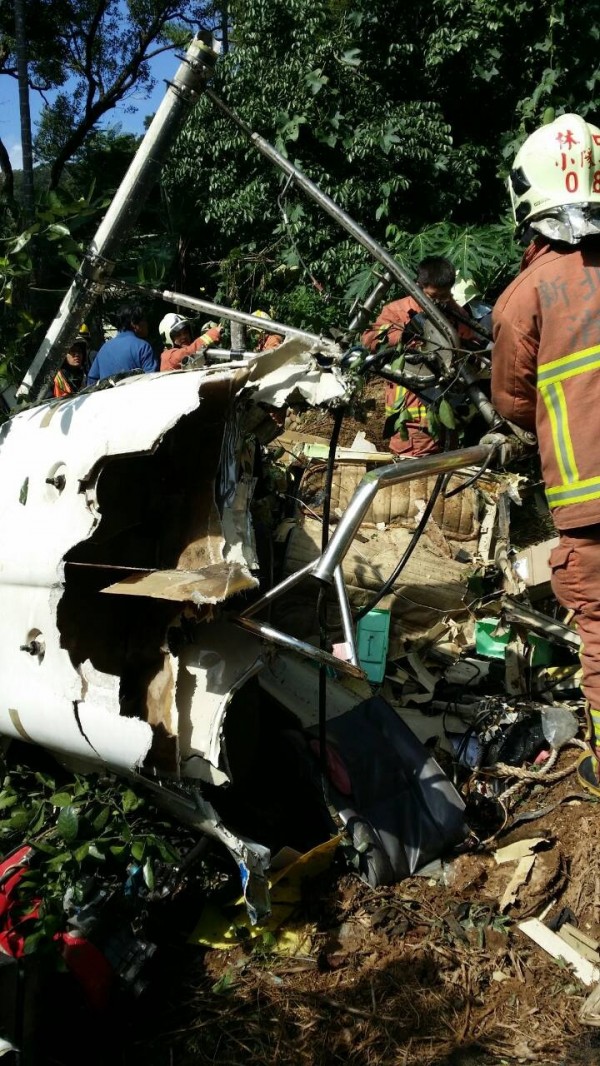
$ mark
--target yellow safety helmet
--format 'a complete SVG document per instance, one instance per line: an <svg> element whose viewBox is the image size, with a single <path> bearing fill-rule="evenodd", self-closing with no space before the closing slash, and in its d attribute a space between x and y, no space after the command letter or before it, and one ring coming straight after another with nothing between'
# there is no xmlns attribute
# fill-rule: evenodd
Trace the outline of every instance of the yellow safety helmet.
<svg viewBox="0 0 600 1066"><path fill-rule="evenodd" d="M78 333L80 337L85 337L89 336L90 332L88 326L83 322L80 326Z"/></svg>
<svg viewBox="0 0 600 1066"><path fill-rule="evenodd" d="M552 215L557 208L589 204L600 204L600 129L576 114L565 114L540 128L527 138L517 153L508 183L515 223L520 231L526 223L547 215Z"/></svg>
<svg viewBox="0 0 600 1066"><path fill-rule="evenodd" d="M259 309L251 313L255 317L269 319L270 315L266 312L260 309ZM252 332L256 328L260 332L262 328L258 326L256 327L248 327Z"/></svg>

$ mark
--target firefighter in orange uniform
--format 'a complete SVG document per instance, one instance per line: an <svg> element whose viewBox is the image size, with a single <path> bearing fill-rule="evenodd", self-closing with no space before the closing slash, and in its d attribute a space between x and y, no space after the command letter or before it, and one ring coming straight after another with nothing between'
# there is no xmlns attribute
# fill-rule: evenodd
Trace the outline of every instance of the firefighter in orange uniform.
<svg viewBox="0 0 600 1066"><path fill-rule="evenodd" d="M561 539L550 557L553 590L560 603L573 611L582 641L583 690L588 704L591 753L582 757L579 768L580 783L600 797L600 782L597 757L600 747L600 440L597 421L600 408L600 130L577 115L566 114L536 131L524 142L514 161L508 184L518 233L528 243L519 274L500 297L494 309L494 344L492 362L492 399L498 411L510 421L537 434L548 504Z"/></svg>
<svg viewBox="0 0 600 1066"><path fill-rule="evenodd" d="M403 439L399 432L391 436L389 447L393 453L417 456L438 452L441 444L428 431L427 405L406 387L388 383L386 387L385 400L386 419L395 421L402 412L407 412L411 418L403 423L409 439ZM411 295L384 306L374 325L363 334L361 343L373 353L382 347L395 347L402 342L411 344L405 333L412 317L422 312L422 308ZM455 268L448 259L438 256L428 256L422 260L418 267L416 281L426 295L440 306L442 310L447 309L464 316L462 309L453 299L452 292L456 277ZM460 322L458 329L459 336L472 341L474 334Z"/></svg>
<svg viewBox="0 0 600 1066"><path fill-rule="evenodd" d="M260 353L274 349L278 347L283 342L284 338L282 335L273 333L269 334L264 331L257 328L257 339L254 351ZM257 310L253 312L254 317L269 318L268 314L261 310ZM249 327L253 333L255 327Z"/></svg>
<svg viewBox="0 0 600 1066"><path fill-rule="evenodd" d="M159 325L159 331L163 337L166 345L160 357L160 371L179 369L186 357L198 356L203 349L219 344L223 327L216 325L205 327L201 336L193 340L190 321L174 312L165 315Z"/></svg>

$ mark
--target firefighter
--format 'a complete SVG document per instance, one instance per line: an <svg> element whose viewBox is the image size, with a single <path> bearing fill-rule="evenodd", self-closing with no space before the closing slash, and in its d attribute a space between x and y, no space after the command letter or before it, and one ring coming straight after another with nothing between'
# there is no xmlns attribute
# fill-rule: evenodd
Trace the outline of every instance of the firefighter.
<svg viewBox="0 0 600 1066"><path fill-rule="evenodd" d="M256 329L257 339L254 351L259 353L271 350L276 348L281 344L284 339L282 335L274 333L270 334L258 328ZM261 318L267 318L271 317L264 311L260 310L255 310L252 315ZM254 331L254 327L249 327L251 331Z"/></svg>
<svg viewBox="0 0 600 1066"><path fill-rule="evenodd" d="M186 357L196 356L205 348L219 343L222 332L222 327L213 323L203 326L202 335L192 341L192 330L189 320L174 312L170 312L160 321L159 330L164 339L166 346L161 355L160 362L160 370L165 371L179 368Z"/></svg>
<svg viewBox="0 0 600 1066"><path fill-rule="evenodd" d="M90 330L86 323L82 323L78 332L78 339L84 341L86 346L86 374L97 353L97 350L91 348L92 340Z"/></svg>
<svg viewBox="0 0 600 1066"><path fill-rule="evenodd" d="M53 397L63 397L77 393L85 385L88 345L81 335L72 344L68 351L61 369L54 377L52 388Z"/></svg>
<svg viewBox="0 0 600 1066"><path fill-rule="evenodd" d="M407 440L398 432L394 433L389 441L389 449L395 454L421 456L440 451L440 442L429 433L427 405L406 387L387 383L385 396L386 430L383 435L388 436L387 426L395 424L399 416L410 417L403 423ZM382 347L395 347L403 343L418 344L418 340L409 338L407 329L413 317L422 312L422 308L412 296L407 296L384 306L373 326L362 335L362 344L373 352ZM454 311L460 315L463 309L453 300L452 290L456 277L455 267L446 257L428 256L421 261L418 267L416 281L425 294L444 310ZM474 335L464 324L458 323L458 335L465 340L472 340Z"/></svg>
<svg viewBox="0 0 600 1066"><path fill-rule="evenodd" d="M582 641L583 688L587 703L592 754L584 755L579 767L580 784L600 797L598 758L600 743L600 442L596 420L600 402L600 130L577 115L566 114L537 130L520 146L508 182L517 233L527 245L519 274L499 298L494 309L494 343L492 363L492 399L498 411L506 418L537 435L547 499L559 536L559 545L551 552L552 588L560 603L573 611Z"/></svg>

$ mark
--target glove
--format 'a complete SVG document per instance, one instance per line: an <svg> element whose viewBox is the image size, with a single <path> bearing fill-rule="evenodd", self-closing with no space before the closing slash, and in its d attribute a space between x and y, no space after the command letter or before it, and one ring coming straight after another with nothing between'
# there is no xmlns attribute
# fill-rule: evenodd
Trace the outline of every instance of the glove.
<svg viewBox="0 0 600 1066"><path fill-rule="evenodd" d="M204 343L204 346L208 346L211 344L217 343L220 341L223 330L223 326L213 323L206 323L202 330L201 339Z"/></svg>
<svg viewBox="0 0 600 1066"><path fill-rule="evenodd" d="M515 436L507 436L501 433L495 432L491 432L483 436L479 443L483 446L488 446L494 448L494 455L499 466L503 467L516 458L520 457L527 449L526 445Z"/></svg>

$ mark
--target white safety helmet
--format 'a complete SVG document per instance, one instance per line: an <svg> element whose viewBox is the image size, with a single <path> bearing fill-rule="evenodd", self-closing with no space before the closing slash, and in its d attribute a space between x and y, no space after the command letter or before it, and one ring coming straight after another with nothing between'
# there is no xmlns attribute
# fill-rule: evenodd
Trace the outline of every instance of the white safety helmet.
<svg viewBox="0 0 600 1066"><path fill-rule="evenodd" d="M164 338L167 345L173 345L173 337L184 328L190 328L189 320L174 312L170 312L162 319L159 325L159 332Z"/></svg>
<svg viewBox="0 0 600 1066"><path fill-rule="evenodd" d="M576 114L565 114L540 128L527 138L516 155L508 183L514 217L517 228L521 231L527 223L544 216L555 216L556 209L578 205L600 205L600 130Z"/></svg>

